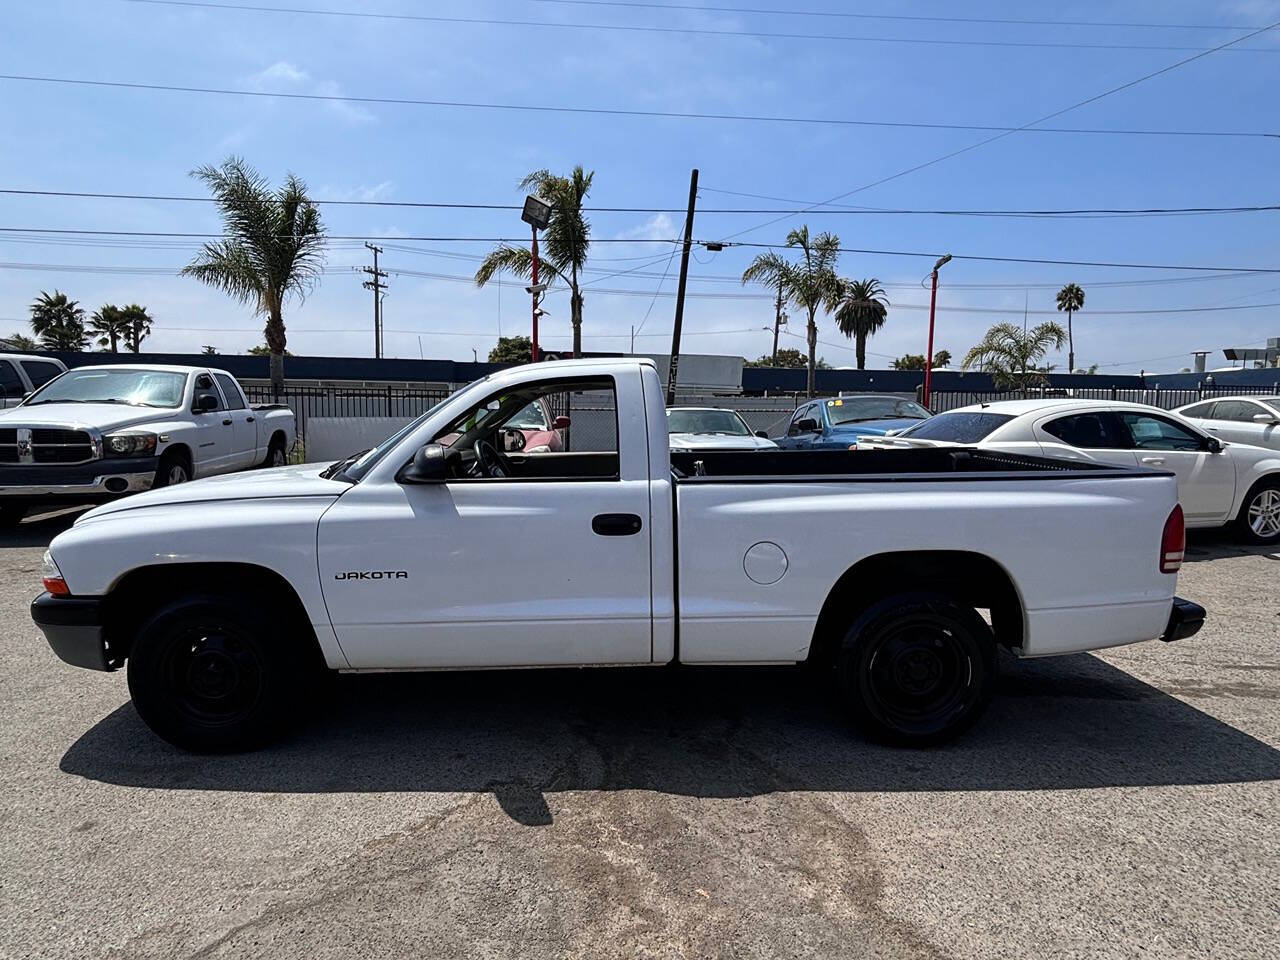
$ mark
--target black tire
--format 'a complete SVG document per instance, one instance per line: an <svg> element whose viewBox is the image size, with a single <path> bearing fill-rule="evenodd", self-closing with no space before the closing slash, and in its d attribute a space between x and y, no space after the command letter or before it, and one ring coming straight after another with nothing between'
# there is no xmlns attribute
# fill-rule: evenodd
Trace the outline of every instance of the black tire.
<svg viewBox="0 0 1280 960"><path fill-rule="evenodd" d="M0 529L10 529L17 526L25 516L28 510L27 504L0 504Z"/></svg>
<svg viewBox="0 0 1280 960"><path fill-rule="evenodd" d="M287 453L283 439L277 437L273 437L269 444L269 447L265 458L260 466L263 468L271 468L285 465L287 462Z"/></svg>
<svg viewBox="0 0 1280 960"><path fill-rule="evenodd" d="M875 604L859 616L844 637L837 666L842 695L858 726L875 739L903 746L927 746L941 743L958 735L976 720L990 699L996 675L996 644L990 628L976 611L937 593L897 594Z"/></svg>
<svg viewBox="0 0 1280 960"><path fill-rule="evenodd" d="M182 598L165 605L146 619L136 634L128 661L128 686L136 710L153 732L173 745L194 752L227 752L251 749L278 737L288 722L299 715L313 672L312 662L291 639L289 626L241 596L202 595Z"/></svg>
<svg viewBox="0 0 1280 960"><path fill-rule="evenodd" d="M191 481L192 477L192 466L190 457L181 451L173 450L165 453L161 458L153 484L153 489Z"/></svg>
<svg viewBox="0 0 1280 960"><path fill-rule="evenodd" d="M1280 542L1280 478L1271 477L1260 481L1246 495L1236 522L1239 537L1248 544L1271 545Z"/></svg>

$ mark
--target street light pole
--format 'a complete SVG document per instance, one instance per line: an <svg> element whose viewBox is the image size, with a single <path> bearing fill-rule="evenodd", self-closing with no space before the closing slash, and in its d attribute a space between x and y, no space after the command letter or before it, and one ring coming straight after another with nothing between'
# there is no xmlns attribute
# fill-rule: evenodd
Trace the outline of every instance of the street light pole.
<svg viewBox="0 0 1280 960"><path fill-rule="evenodd" d="M929 320L928 343L925 358L925 371L922 402L925 408L929 409L931 393L931 377L933 353L936 301L939 269L953 258L948 254L940 258L936 263L931 273L931 296Z"/></svg>
<svg viewBox="0 0 1280 960"><path fill-rule="evenodd" d="M532 286L534 290L531 296L532 302L532 323L531 360L535 363L539 361L539 343L538 330L539 306L539 295L537 291L539 283L539 263L537 225L532 225Z"/></svg>
<svg viewBox="0 0 1280 960"><path fill-rule="evenodd" d="M531 358L532 362L539 362L538 321L540 314L540 298L545 288L539 281L538 230L547 228L552 214L552 205L538 197L530 195L526 197L521 216L522 220L532 227L532 243L531 286L525 289L531 294L532 303Z"/></svg>

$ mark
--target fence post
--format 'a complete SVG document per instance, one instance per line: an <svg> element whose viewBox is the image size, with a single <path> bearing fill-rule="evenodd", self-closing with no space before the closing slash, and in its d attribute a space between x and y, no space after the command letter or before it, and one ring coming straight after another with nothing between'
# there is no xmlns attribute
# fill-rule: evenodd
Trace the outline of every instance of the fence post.
<svg viewBox="0 0 1280 960"><path fill-rule="evenodd" d="M391 385L387 385L386 390L386 415L389 419L393 416L392 411L392 389Z"/></svg>
<svg viewBox="0 0 1280 960"><path fill-rule="evenodd" d="M1117 400L1117 387L1113 384L1110 389L1110 400L1114 402Z"/></svg>

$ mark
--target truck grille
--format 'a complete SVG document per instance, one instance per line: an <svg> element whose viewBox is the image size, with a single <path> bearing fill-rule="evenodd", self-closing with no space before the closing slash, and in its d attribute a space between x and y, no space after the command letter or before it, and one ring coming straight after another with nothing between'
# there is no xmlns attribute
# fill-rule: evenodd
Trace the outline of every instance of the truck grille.
<svg viewBox="0 0 1280 960"><path fill-rule="evenodd" d="M70 428L26 427L0 428L0 464L71 464L87 462L95 458L95 449L92 437L86 431Z"/></svg>

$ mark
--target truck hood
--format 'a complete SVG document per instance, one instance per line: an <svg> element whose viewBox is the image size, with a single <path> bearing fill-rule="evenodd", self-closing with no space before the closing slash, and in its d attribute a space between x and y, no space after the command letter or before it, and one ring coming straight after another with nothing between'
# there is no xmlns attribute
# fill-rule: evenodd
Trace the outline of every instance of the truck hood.
<svg viewBox="0 0 1280 960"><path fill-rule="evenodd" d="M181 408L140 407L121 404L95 403L51 403L9 408L0 412L0 424L10 423L36 426L91 427L102 431L119 429L141 424L159 422L181 413Z"/></svg>
<svg viewBox="0 0 1280 960"><path fill-rule="evenodd" d="M328 464L307 464L216 476L170 487L164 487L134 495L102 505L84 514L80 521L91 520L112 514L159 506L270 498L325 497L336 498L351 487L349 483L320 477L321 472L327 468Z"/></svg>
<svg viewBox="0 0 1280 960"><path fill-rule="evenodd" d="M776 449L777 445L771 440L753 436L737 436L706 434L673 433L668 436L671 450L753 450Z"/></svg>

